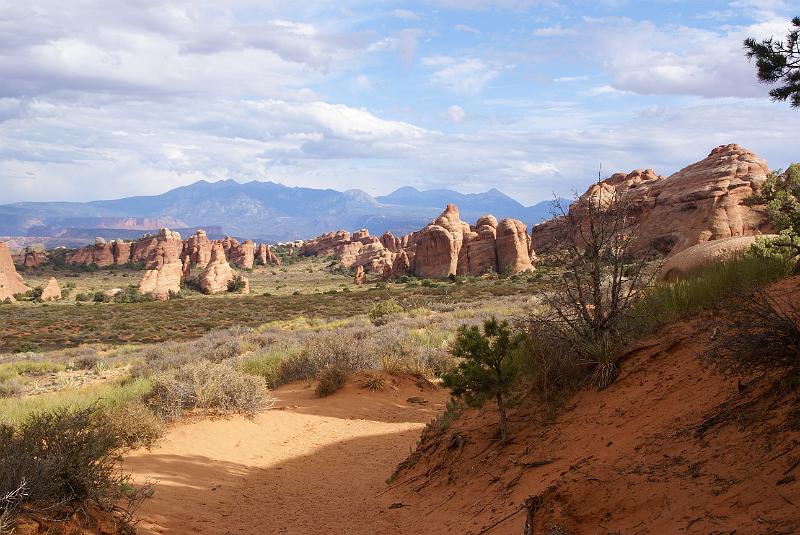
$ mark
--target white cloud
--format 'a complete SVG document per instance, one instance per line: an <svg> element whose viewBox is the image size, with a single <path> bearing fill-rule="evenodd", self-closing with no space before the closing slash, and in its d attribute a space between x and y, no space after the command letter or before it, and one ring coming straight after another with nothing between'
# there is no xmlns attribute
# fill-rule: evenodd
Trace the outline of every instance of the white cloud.
<svg viewBox="0 0 800 535"><path fill-rule="evenodd" d="M448 120L453 123L460 123L464 121L466 117L466 113L462 107L457 105L452 105L444 112L443 116Z"/></svg>
<svg viewBox="0 0 800 535"><path fill-rule="evenodd" d="M436 86L452 92L464 94L478 94L495 78L504 70L512 68L512 66L486 61L480 58L472 57L455 58L447 56L430 56L422 59L422 65L436 69L429 77L431 83Z"/></svg>
<svg viewBox="0 0 800 535"><path fill-rule="evenodd" d="M581 53L602 65L611 78L610 85L619 90L651 95L677 94L707 97L765 97L767 90L757 82L754 65L745 58L742 42L748 36L759 38L785 35L789 20L775 19L745 26L729 27L717 30L671 25L660 26L648 21L637 21L623 18L605 19L588 19L584 25L576 28L584 37L578 46Z"/></svg>

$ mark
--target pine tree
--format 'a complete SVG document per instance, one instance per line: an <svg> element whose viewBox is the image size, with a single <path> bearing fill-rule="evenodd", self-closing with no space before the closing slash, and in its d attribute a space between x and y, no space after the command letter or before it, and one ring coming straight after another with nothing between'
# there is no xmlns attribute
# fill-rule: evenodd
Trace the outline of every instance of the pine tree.
<svg viewBox="0 0 800 535"><path fill-rule="evenodd" d="M791 21L795 29L791 30L784 41L776 41L771 37L760 42L752 38L745 39L744 45L747 50L746 54L749 59L756 58L757 71L758 77L761 82L770 84L781 83L779 87L774 88L768 92L774 101L784 101L789 99L792 107L800 108L800 17L796 17Z"/></svg>

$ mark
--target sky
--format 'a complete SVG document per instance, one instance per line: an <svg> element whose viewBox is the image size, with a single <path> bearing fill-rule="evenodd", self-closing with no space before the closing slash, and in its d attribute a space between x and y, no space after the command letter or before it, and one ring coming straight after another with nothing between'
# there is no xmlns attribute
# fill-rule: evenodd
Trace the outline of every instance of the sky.
<svg viewBox="0 0 800 535"><path fill-rule="evenodd" d="M786 36L792 16L800 16L800 0L424 0L405 2L382 0L195 0L0 0L0 202L59 200L80 201L155 194L200 180L270 180L292 186L362 190L377 196L401 187L450 188L467 193L497 188L526 204L583 191L602 167L602 174L648 167L665 176L707 155L716 145L739 142L778 168L800 159L800 111L769 100L742 48L744 37Z"/></svg>

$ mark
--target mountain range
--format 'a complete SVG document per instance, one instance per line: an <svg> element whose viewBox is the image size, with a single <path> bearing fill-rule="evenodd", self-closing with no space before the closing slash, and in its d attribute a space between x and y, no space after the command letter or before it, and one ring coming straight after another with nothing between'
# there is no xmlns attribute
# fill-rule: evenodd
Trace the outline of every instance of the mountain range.
<svg viewBox="0 0 800 535"><path fill-rule="evenodd" d="M368 228L373 235L389 231L401 235L421 228L438 215L448 203L457 204L464 220L473 222L488 212L499 218L509 217L521 220L530 226L550 217L550 201L525 206L496 189L476 194L466 194L444 189L420 191L412 187L402 187L388 195L373 197L359 189L343 191L286 186L275 182L255 181L244 183L227 180L212 183L202 180L189 185L176 188L159 195L86 202L22 202L0 206L0 236L33 236L47 238L50 244L77 245L91 241L96 235L108 238L129 238L164 226L189 232L196 228L206 228L210 234L227 234L242 238L272 242L309 238L332 230Z"/></svg>

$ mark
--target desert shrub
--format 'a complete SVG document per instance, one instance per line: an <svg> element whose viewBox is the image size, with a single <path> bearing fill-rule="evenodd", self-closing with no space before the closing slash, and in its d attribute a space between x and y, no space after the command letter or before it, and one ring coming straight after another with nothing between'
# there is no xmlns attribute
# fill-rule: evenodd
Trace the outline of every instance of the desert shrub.
<svg viewBox="0 0 800 535"><path fill-rule="evenodd" d="M361 381L361 387L373 391L378 391L383 389L386 381L386 377L381 373L377 371L367 371L364 375Z"/></svg>
<svg viewBox="0 0 800 535"><path fill-rule="evenodd" d="M204 411L223 414L236 413L252 415L269 405L272 399L267 390L263 379L240 372L229 365L202 360L186 364L182 367L157 374L152 377L152 389L144 398L146 406L166 421L173 421L178 419L184 411L198 409Z"/></svg>
<svg viewBox="0 0 800 535"><path fill-rule="evenodd" d="M92 300L92 294L83 292L81 292L76 294L75 299L76 302L87 302Z"/></svg>
<svg viewBox="0 0 800 535"><path fill-rule="evenodd" d="M547 411L551 411L572 394L582 385L588 374L588 364L585 360L576 358L569 342L560 336L549 336L548 332L527 332L517 356L520 375L524 377L532 395L543 403L543 408Z"/></svg>
<svg viewBox="0 0 800 535"><path fill-rule="evenodd" d="M77 506L88 499L107 511L115 510L121 497L120 490L130 479L117 470L117 460L122 453L139 446L152 444L151 437L142 437L145 442L140 442L137 437L120 433L123 427L114 423L108 413L97 405L79 409L63 407L30 414L17 426L0 423L0 497L6 497L0 504L0 514L13 517L14 509L21 505L44 511L54 507ZM8 495L16 497L9 501Z"/></svg>
<svg viewBox="0 0 800 535"><path fill-rule="evenodd" d="M634 304L624 321L625 331L636 336L646 335L658 328L716 305L728 297L747 293L789 274L791 267L790 262L783 256L770 255L766 256L753 252L731 261L716 263L685 279L671 283L662 283L647 291L641 300Z"/></svg>
<svg viewBox="0 0 800 535"><path fill-rule="evenodd" d="M10 379L20 375L27 376L38 376L61 371L65 369L63 365L56 363L40 360L21 360L21 361L10 363L0 365L0 381Z"/></svg>
<svg viewBox="0 0 800 535"><path fill-rule="evenodd" d="M247 284L244 278L240 275L236 275L234 279L228 282L228 286L227 288L228 292L242 293L246 287Z"/></svg>
<svg viewBox="0 0 800 535"><path fill-rule="evenodd" d="M744 374L778 372L780 379L784 386L795 387L800 386L800 306L787 297L774 297L762 290L758 291L743 299L735 312L721 320L720 331L725 334L713 343L706 353L724 368L736 373Z"/></svg>
<svg viewBox="0 0 800 535"><path fill-rule="evenodd" d="M112 299L114 303L137 303L151 301L153 300L152 296L140 292L138 287L134 285L129 285L121 291L116 294Z"/></svg>
<svg viewBox="0 0 800 535"><path fill-rule="evenodd" d="M23 382L13 377L12 379L0 380L0 398L17 398L21 397L25 390Z"/></svg>
<svg viewBox="0 0 800 535"><path fill-rule="evenodd" d="M113 301L113 297L109 295L103 291L98 291L94 293L92 300L97 303L108 303Z"/></svg>
<svg viewBox="0 0 800 535"><path fill-rule="evenodd" d="M389 299L375 304L370 310L368 314L368 317L373 324L377 326L385 324L389 315L394 314L400 314L404 312L404 307L394 299Z"/></svg>
<svg viewBox="0 0 800 535"><path fill-rule="evenodd" d="M319 397L325 397L330 395L343 388L349 375L348 371L338 366L334 365L324 369L319 375L317 384L315 388L315 394Z"/></svg>
<svg viewBox="0 0 800 535"><path fill-rule="evenodd" d="M81 351L77 354L72 362L71 368L78 370L88 370L93 368L101 361L101 357L93 349L86 348L85 350Z"/></svg>
<svg viewBox="0 0 800 535"><path fill-rule="evenodd" d="M298 358L301 348L297 345L277 344L262 349L249 356L242 361L239 368L245 373L257 376L264 378L268 387L273 388L291 381L289 377L291 374L290 366L285 366L283 362Z"/></svg>
<svg viewBox="0 0 800 535"><path fill-rule="evenodd" d="M489 399L495 398L500 416L500 430L503 441L508 437L507 422L505 409L506 399L516 379L517 371L512 353L522 340L520 336L515 336L507 322L498 322L495 317L483 323L483 333L477 326L461 327L453 344L452 352L455 357L463 359L456 368L443 377L444 383L455 396L464 398L470 405L481 406Z"/></svg>

